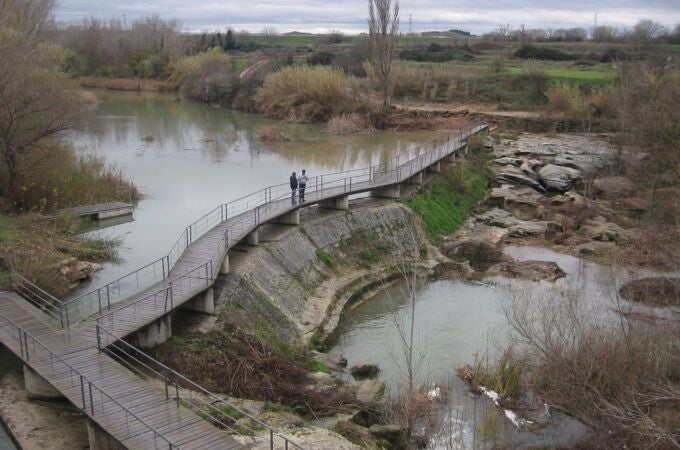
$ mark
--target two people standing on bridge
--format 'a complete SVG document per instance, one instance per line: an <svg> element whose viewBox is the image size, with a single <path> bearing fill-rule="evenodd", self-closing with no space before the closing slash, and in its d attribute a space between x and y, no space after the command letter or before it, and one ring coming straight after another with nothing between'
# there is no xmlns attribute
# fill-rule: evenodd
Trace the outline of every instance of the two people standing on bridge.
<svg viewBox="0 0 680 450"><path fill-rule="evenodd" d="M295 197L298 190L299 194L299 198L300 202L305 202L305 191L308 178L304 169L303 169L301 174L298 178L295 171L290 177L291 197L291 203L295 205L296 201Z"/></svg>

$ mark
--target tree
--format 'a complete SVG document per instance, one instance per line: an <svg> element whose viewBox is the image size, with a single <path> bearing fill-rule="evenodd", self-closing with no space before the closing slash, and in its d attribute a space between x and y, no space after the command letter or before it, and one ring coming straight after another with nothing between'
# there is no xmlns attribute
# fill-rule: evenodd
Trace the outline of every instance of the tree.
<svg viewBox="0 0 680 450"><path fill-rule="evenodd" d="M661 36L667 32L666 28L662 25L649 19L644 19L639 21L635 26L632 33L632 37L635 43L639 45L648 43Z"/></svg>
<svg viewBox="0 0 680 450"><path fill-rule="evenodd" d="M225 35L224 46L224 50L231 50L235 48L236 48L236 44L233 31L230 28Z"/></svg>
<svg viewBox="0 0 680 450"><path fill-rule="evenodd" d="M50 0L32 0L16 1L8 0L0 3L0 97L0 154L7 176L7 192L12 199L17 198L21 173L21 161L24 156L45 147L48 140L69 127L79 110L80 94L61 70L64 54L61 49L44 41L43 36L44 26L51 21L50 11L54 3Z"/></svg>
<svg viewBox="0 0 680 450"><path fill-rule="evenodd" d="M388 110L391 105L390 88L391 90L391 72L395 49L396 37L399 27L399 4L398 0L395 1L393 6L392 0L369 0L369 17L368 21L369 27L370 55L373 68L380 84L383 96L383 109Z"/></svg>

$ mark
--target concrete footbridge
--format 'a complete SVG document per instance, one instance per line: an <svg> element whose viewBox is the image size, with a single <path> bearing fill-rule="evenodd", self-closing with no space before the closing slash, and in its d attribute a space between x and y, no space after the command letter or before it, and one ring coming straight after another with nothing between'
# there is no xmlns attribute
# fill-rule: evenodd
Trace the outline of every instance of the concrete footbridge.
<svg viewBox="0 0 680 450"><path fill-rule="evenodd" d="M472 120L458 131L372 167L313 177L307 183L304 203L291 201L291 191L288 183L270 187L217 207L186 228L167 254L126 276L67 301L57 299L16 273L12 274L13 292L0 293L0 341L24 362L24 374L29 395L40 398L65 397L87 415L91 449L233 449L264 445L272 449L303 448L292 439L154 359L142 351L168 340L172 332L172 311L181 308L210 314L215 312L213 285L218 276L229 272L229 251L238 244L258 245L258 228L267 223L299 225L301 208L314 205L334 209L349 209L349 196L365 193L378 197L399 198L402 184L421 184L426 171L439 172L443 163L454 162L461 152L467 152L470 136L488 131L488 124L478 120ZM243 426L242 416L249 418L250 425Z"/></svg>

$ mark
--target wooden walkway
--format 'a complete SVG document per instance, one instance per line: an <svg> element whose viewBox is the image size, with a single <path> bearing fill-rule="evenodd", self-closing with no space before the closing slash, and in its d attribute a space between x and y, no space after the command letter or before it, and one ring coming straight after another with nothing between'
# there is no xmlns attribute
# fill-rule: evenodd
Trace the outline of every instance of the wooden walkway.
<svg viewBox="0 0 680 450"><path fill-rule="evenodd" d="M39 317L26 301L13 293L1 293L0 298L0 340L75 405L80 408L94 421L125 446L132 449L239 449L245 446L188 409L179 406L160 389L139 377L105 354L98 351L94 331L79 330L75 332L57 331Z"/></svg>
<svg viewBox="0 0 680 450"><path fill-rule="evenodd" d="M225 432L211 425L195 413L177 405L167 394L131 372L100 350L160 319L179 306L211 287L229 250L261 225L284 217L304 207L354 194L392 188L456 153L466 145L468 137L486 128L485 123L473 123L465 132L453 139L443 141L431 149L392 163L346 173L322 176L308 185L304 203L291 203L290 189L284 185L265 189L242 200L223 205L207 215L201 229L199 221L188 228L170 253L126 278L139 277L142 270L162 279L118 303L111 309L101 301L103 292L107 303L113 304L109 297L112 284L83 296L82 301L90 306L97 301L99 310L106 313L93 315L74 326L66 307L66 330L56 330L55 325L15 293L0 294L0 340L104 429L129 448L233 449L245 447Z"/></svg>

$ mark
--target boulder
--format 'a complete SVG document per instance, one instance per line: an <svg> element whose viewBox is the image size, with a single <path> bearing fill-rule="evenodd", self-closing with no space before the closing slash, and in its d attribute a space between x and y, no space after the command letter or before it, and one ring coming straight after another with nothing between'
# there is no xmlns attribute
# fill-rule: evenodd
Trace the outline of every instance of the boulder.
<svg viewBox="0 0 680 450"><path fill-rule="evenodd" d="M622 297L629 301L647 304L654 306L680 306L680 278L670 277L649 277L628 282L619 291Z"/></svg>
<svg viewBox="0 0 680 450"><path fill-rule="evenodd" d="M507 157L502 157L493 160L488 164L492 165L507 166L509 165L518 167L522 165L522 164L525 160L519 158Z"/></svg>
<svg viewBox="0 0 680 450"><path fill-rule="evenodd" d="M531 237L542 236L546 234L547 228L547 222L537 222L525 221L517 220L517 222L509 228L509 236L514 237Z"/></svg>
<svg viewBox="0 0 680 450"><path fill-rule="evenodd" d="M566 273L560 268L558 264L552 261L517 261L513 260L502 263L499 268L500 272L504 275L511 278L519 278L534 281L548 281L553 282L560 278L566 277Z"/></svg>
<svg viewBox="0 0 680 450"><path fill-rule="evenodd" d="M615 243L598 241L593 241L581 245L577 247L579 254L586 256L600 256L604 255L608 252L615 247Z"/></svg>
<svg viewBox="0 0 680 450"><path fill-rule="evenodd" d="M560 195L555 196L550 199L550 203L554 205L559 205L570 204L576 206L584 205L586 203L586 199L578 193L570 191Z"/></svg>
<svg viewBox="0 0 680 450"><path fill-rule="evenodd" d="M357 364L350 369L350 372L353 377L358 380L377 377L380 371L380 369L377 365L362 361Z"/></svg>
<svg viewBox="0 0 680 450"><path fill-rule="evenodd" d="M581 179L582 173L580 170L553 164L548 164L540 169L538 172L538 176L543 185L546 189L564 192L569 190L577 180Z"/></svg>
<svg viewBox="0 0 680 450"><path fill-rule="evenodd" d="M92 274L103 269L103 268L100 264L82 261L80 261L75 258L67 258L61 262L60 273L69 281L77 281L86 279L91 277Z"/></svg>
<svg viewBox="0 0 680 450"><path fill-rule="evenodd" d="M498 208L494 208L484 213L477 215L476 218L479 221L487 225L492 226L504 228L508 228L516 223L517 219L509 212L505 210Z"/></svg>
<svg viewBox="0 0 680 450"><path fill-rule="evenodd" d="M531 175L513 166L506 166L497 172L494 183L501 186L506 184L510 185L527 186L532 188L540 192L544 192L545 190L543 186Z"/></svg>
<svg viewBox="0 0 680 450"><path fill-rule="evenodd" d="M615 223L607 222L605 218L598 216L588 221L585 226L584 226L579 229L579 233L587 236L593 240L607 242L619 242L628 239L628 233L621 227Z"/></svg>
<svg viewBox="0 0 680 450"><path fill-rule="evenodd" d="M605 177L594 180L593 185L596 195L602 196L606 198L614 198L626 196L634 194L637 190L635 184L628 178L620 176L615 176L611 177Z"/></svg>
<svg viewBox="0 0 680 450"><path fill-rule="evenodd" d="M368 429L376 439L384 441L389 444L389 448L395 450L406 450L408 447L407 435L403 429L396 425L373 425Z"/></svg>
<svg viewBox="0 0 680 450"><path fill-rule="evenodd" d="M485 270L492 265L504 260L504 256L503 252L494 246L484 241L472 239L459 240L461 241L445 243L440 248L443 254L456 261L469 261L471 267L478 271Z"/></svg>
<svg viewBox="0 0 680 450"><path fill-rule="evenodd" d="M380 416L376 412L367 410L360 410L353 415L349 420L353 424L368 428L376 424L380 424L382 420Z"/></svg>
<svg viewBox="0 0 680 450"><path fill-rule="evenodd" d="M493 206L504 208L516 206L536 206L543 197L541 193L531 187L523 186L515 186L507 184L491 189L488 202L487 203Z"/></svg>
<svg viewBox="0 0 680 450"><path fill-rule="evenodd" d="M355 386L356 399L363 403L368 404L379 402L384 396L386 387L384 383L376 379L366 379L357 382Z"/></svg>

